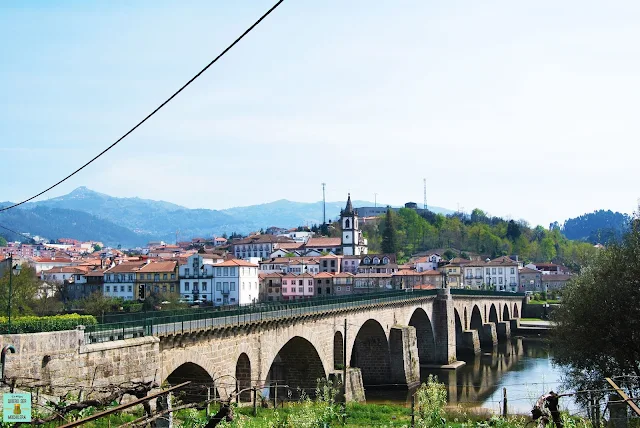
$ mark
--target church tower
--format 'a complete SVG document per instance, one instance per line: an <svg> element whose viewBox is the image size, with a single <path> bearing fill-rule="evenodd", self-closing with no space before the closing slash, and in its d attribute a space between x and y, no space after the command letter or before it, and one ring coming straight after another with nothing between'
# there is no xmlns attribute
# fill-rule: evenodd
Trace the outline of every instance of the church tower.
<svg viewBox="0 0 640 428"><path fill-rule="evenodd" d="M342 240L342 255L355 255L368 254L367 241L363 238L362 233L359 229L359 218L356 211L353 208L349 193L345 209L341 213Z"/></svg>

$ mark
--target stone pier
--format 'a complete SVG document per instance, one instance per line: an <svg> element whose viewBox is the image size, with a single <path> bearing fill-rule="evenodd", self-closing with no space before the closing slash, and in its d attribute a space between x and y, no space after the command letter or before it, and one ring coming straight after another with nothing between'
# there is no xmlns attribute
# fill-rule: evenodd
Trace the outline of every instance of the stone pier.
<svg viewBox="0 0 640 428"><path fill-rule="evenodd" d="M416 332L415 328L411 326L395 326L391 327L389 339L391 383L406 384L410 389L420 383L420 370L417 343Z"/></svg>
<svg viewBox="0 0 640 428"><path fill-rule="evenodd" d="M467 330L462 333L462 348L463 352L475 354L477 355L481 352L480 339L478 335L478 330Z"/></svg>
<svg viewBox="0 0 640 428"><path fill-rule="evenodd" d="M484 323L483 326L483 333L481 339L481 343L483 347L490 347L495 346L498 342L496 331L496 325L493 323Z"/></svg>
<svg viewBox="0 0 640 428"><path fill-rule="evenodd" d="M505 340L510 338L511 336L510 322L499 322L497 324L496 322L496 327L498 340Z"/></svg>

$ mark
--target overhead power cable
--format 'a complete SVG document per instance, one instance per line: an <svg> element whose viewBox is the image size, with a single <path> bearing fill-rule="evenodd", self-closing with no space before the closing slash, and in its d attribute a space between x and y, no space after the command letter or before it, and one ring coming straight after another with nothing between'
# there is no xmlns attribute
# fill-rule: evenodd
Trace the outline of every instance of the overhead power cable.
<svg viewBox="0 0 640 428"><path fill-rule="evenodd" d="M171 101L187 87L222 57L259 24L263 20L281 4L285 0L279 0L264 14L232 43L193 77L154 110L127 132L113 143L93 158L64 178L37 194L22 201L6 207L0 208L0 213L19 206L36 198L51 190L64 182L85 168L118 144Z"/></svg>
<svg viewBox="0 0 640 428"><path fill-rule="evenodd" d="M2 225L0 225L0 228L6 230L24 238L31 239L32 239L31 237L24 234L11 229Z"/></svg>

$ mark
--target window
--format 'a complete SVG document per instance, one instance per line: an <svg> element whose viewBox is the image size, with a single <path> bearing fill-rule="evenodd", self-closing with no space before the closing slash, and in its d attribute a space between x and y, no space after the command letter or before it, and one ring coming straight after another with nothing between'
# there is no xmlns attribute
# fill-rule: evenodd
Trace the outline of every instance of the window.
<svg viewBox="0 0 640 428"><path fill-rule="evenodd" d="M377 264L376 265L380 263L380 259L378 257L374 257L373 262L373 264Z"/></svg>
<svg viewBox="0 0 640 428"><path fill-rule="evenodd" d="M159 286L157 285L155 286L154 287L154 292L157 293L159 292Z"/></svg>
<svg viewBox="0 0 640 428"><path fill-rule="evenodd" d="M341 291L341 286L338 286L336 287L337 291Z"/></svg>
<svg viewBox="0 0 640 428"><path fill-rule="evenodd" d="M303 293L303 287L298 287L298 291L299 293Z"/></svg>
<svg viewBox="0 0 640 428"><path fill-rule="evenodd" d="M516 282L514 277L512 277L511 276L510 281L511 284L515 284Z"/></svg>
<svg viewBox="0 0 640 428"><path fill-rule="evenodd" d="M236 268L232 267L230 269L230 274L231 276L235 276L235 269Z"/></svg>
<svg viewBox="0 0 640 428"><path fill-rule="evenodd" d="M128 287L128 292L132 292L132 287L130 284Z"/></svg>
<svg viewBox="0 0 640 428"><path fill-rule="evenodd" d="M190 275L190 270L189 268L185 268L184 271L185 275L188 276Z"/></svg>
<svg viewBox="0 0 640 428"><path fill-rule="evenodd" d="M147 279L150 280L151 278L151 274L147 274Z"/></svg>
<svg viewBox="0 0 640 428"><path fill-rule="evenodd" d="M221 273L222 271L220 267L217 267L216 270L216 274L217 276L221 276Z"/></svg>
<svg viewBox="0 0 640 428"><path fill-rule="evenodd" d="M322 294L322 288L320 287L317 288L317 293L318 295Z"/></svg>
<svg viewBox="0 0 640 428"><path fill-rule="evenodd" d="M389 259L388 257L384 257L383 260L383 264L388 264L390 260Z"/></svg>
<svg viewBox="0 0 640 428"><path fill-rule="evenodd" d="M125 292L125 286L123 285L120 286L120 291L123 292Z"/></svg>
<svg viewBox="0 0 640 428"><path fill-rule="evenodd" d="M202 291L207 291L207 284L206 282L202 282Z"/></svg>
<svg viewBox="0 0 640 428"><path fill-rule="evenodd" d="M110 286L107 285L105 288L106 290L106 292L110 292Z"/></svg>
<svg viewBox="0 0 640 428"><path fill-rule="evenodd" d="M216 282L216 291L221 291L222 287L221 289L221 282Z"/></svg>
<svg viewBox="0 0 640 428"><path fill-rule="evenodd" d="M173 292L171 293L175 292L175 287L176 286L172 285L170 287L170 292Z"/></svg>
<svg viewBox="0 0 640 428"><path fill-rule="evenodd" d="M245 290L245 284L246 283L242 282L242 290Z"/></svg>
<svg viewBox="0 0 640 428"><path fill-rule="evenodd" d="M231 298L230 300L231 302L235 302L237 300L235 298Z"/></svg>
<svg viewBox="0 0 640 428"><path fill-rule="evenodd" d="M184 287L185 291L190 291L190 284L189 282L185 282L185 286Z"/></svg>
<svg viewBox="0 0 640 428"><path fill-rule="evenodd" d="M236 286L235 282L230 282L230 291L234 291L236 290Z"/></svg>
<svg viewBox="0 0 640 428"><path fill-rule="evenodd" d="M498 274L502 275L503 271L503 269L502 268L498 268Z"/></svg>
<svg viewBox="0 0 640 428"><path fill-rule="evenodd" d="M170 277L173 281L175 278L175 274L172 273Z"/></svg>
<svg viewBox="0 0 640 428"><path fill-rule="evenodd" d="M166 274L167 273L163 274L163 280L167 280L168 279L168 275Z"/></svg>
<svg viewBox="0 0 640 428"><path fill-rule="evenodd" d="M499 284L502 284L503 282L503 278L501 277L499 277Z"/></svg>
<svg viewBox="0 0 640 428"><path fill-rule="evenodd" d="M224 276L228 276L229 274L229 270L226 266L223 270L223 272Z"/></svg>
<svg viewBox="0 0 640 428"><path fill-rule="evenodd" d="M283 293L287 293L287 288L285 287L282 288Z"/></svg>
<svg viewBox="0 0 640 428"><path fill-rule="evenodd" d="M492 268L492 274L495 275L496 273L496 268Z"/></svg>
<svg viewBox="0 0 640 428"><path fill-rule="evenodd" d="M330 289L331 291L330 287L326 287L326 294L330 294Z"/></svg>
<svg viewBox="0 0 640 428"><path fill-rule="evenodd" d="M309 293L313 293L313 287L308 287L308 291Z"/></svg>
<svg viewBox="0 0 640 428"><path fill-rule="evenodd" d="M298 285L303 285L303 280L298 280Z"/></svg>
<svg viewBox="0 0 640 428"><path fill-rule="evenodd" d="M166 293L167 291L167 286L165 285L163 285L162 288L163 293Z"/></svg>
<svg viewBox="0 0 640 428"><path fill-rule="evenodd" d="M511 270L511 272L510 272L512 275L515 274L515 268L512 267Z"/></svg>
<svg viewBox="0 0 640 428"><path fill-rule="evenodd" d="M346 286L346 291L350 291L351 287L350 286Z"/></svg>

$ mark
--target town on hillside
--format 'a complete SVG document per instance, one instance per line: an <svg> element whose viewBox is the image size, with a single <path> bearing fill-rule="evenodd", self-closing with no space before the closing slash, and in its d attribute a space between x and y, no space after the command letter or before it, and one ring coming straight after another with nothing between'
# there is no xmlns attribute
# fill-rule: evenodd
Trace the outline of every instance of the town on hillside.
<svg viewBox="0 0 640 428"><path fill-rule="evenodd" d="M67 304L98 295L127 302L151 300L155 302L224 306L336 296L407 289L428 289L446 287L528 293L546 293L561 290L570 279L572 272L564 266L552 263L524 263L517 255L492 258L479 254L451 255L450 250L438 249L414 254L401 264L394 253L372 254L360 227L376 216L361 216L359 209L353 208L350 195L339 218L340 236L326 237L304 228L286 229L271 227L260 233L228 239L224 237L198 238L172 245L164 242L150 242L148 247L130 251L104 247L101 242L82 242L72 239L58 239L56 243L49 243L38 237L33 244L9 243L0 249L0 273L5 270L10 256L13 264L30 265L41 283L39 295L51 298L58 297ZM375 215L385 214L386 210L379 208Z"/></svg>

